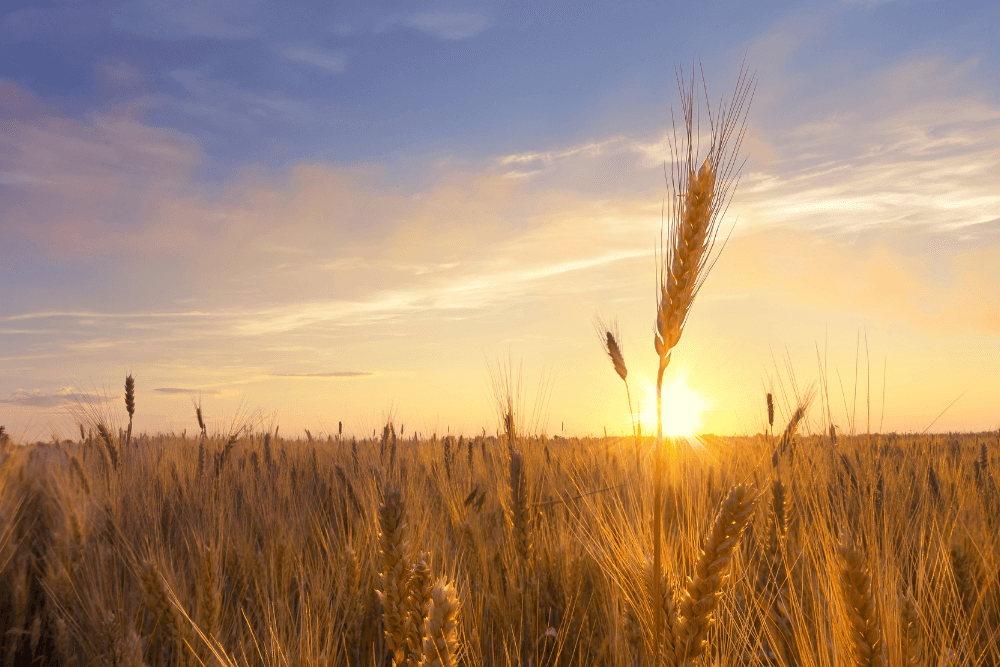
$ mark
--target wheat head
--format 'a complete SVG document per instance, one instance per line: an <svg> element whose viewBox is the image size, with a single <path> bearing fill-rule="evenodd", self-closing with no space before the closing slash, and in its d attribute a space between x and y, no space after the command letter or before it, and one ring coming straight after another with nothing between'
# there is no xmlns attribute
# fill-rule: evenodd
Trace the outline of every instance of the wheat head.
<svg viewBox="0 0 1000 667"><path fill-rule="evenodd" d="M434 584L424 628L422 667L457 667L459 649L458 616L460 605L455 586L442 576Z"/></svg>
<svg viewBox="0 0 1000 667"><path fill-rule="evenodd" d="M902 598L902 610L901 615L904 663L905 665L915 667L923 664L923 648L919 616L915 601L911 593L907 592Z"/></svg>
<svg viewBox="0 0 1000 667"><path fill-rule="evenodd" d="M854 659L854 664L858 667L885 667L884 650L880 629L877 621L875 604L871 589L870 576L862 553L857 549L849 535L845 536L838 548L842 561L841 581L851 628L850 633Z"/></svg>
<svg viewBox="0 0 1000 667"><path fill-rule="evenodd" d="M679 222L672 227L666 268L660 280L660 290L654 339L654 347L660 359L660 376L669 363L671 352L679 341L689 312L703 276L705 261L715 237L715 220L712 207L715 189L716 173L711 157L707 157L696 174L691 167Z"/></svg>
<svg viewBox="0 0 1000 667"><path fill-rule="evenodd" d="M748 485L739 485L731 490L722 506L710 532L704 541L700 557L696 565L694 577L690 577L681 598L679 620L674 632L674 645L675 661L678 666L691 664L705 650L707 633L713 622L713 614L721 597L721 589L728 576L727 571L735 549L756 505L757 498Z"/></svg>
<svg viewBox="0 0 1000 667"><path fill-rule="evenodd" d="M410 573L409 592L406 602L407 615L405 625L406 644L408 649L407 664L412 667L419 665L422 656L423 640L422 632L432 598L433 584L430 568L428 562L431 554L424 552L416 557Z"/></svg>
<svg viewBox="0 0 1000 667"><path fill-rule="evenodd" d="M379 510L379 518L380 530L379 541L382 569L379 575L382 590L376 592L382 607L382 616L386 648L393 653L397 665L403 664L405 658L406 646L405 624L407 611L405 601L409 594L409 568L406 562L403 534L406 525L403 516L404 507L400 490L395 488L388 488L385 493L384 501Z"/></svg>
<svg viewBox="0 0 1000 667"><path fill-rule="evenodd" d="M530 514L528 508L528 495L527 482L522 454L517 451L512 451L509 468L509 480L511 492L511 499L510 518L515 548L516 553L523 566L527 566L530 560L532 548L532 539L530 525Z"/></svg>

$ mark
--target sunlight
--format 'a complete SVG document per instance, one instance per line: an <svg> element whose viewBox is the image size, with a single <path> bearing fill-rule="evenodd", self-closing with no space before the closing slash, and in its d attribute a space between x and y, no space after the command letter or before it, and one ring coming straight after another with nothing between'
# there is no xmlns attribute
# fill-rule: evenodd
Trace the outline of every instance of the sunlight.
<svg viewBox="0 0 1000 667"><path fill-rule="evenodd" d="M664 386L662 394L663 435L682 436L693 436L701 425L701 415L705 407L705 400L694 391L687 386L683 378L679 378ZM640 416L643 432L647 434L656 434L656 401L655 384L649 383L646 387Z"/></svg>

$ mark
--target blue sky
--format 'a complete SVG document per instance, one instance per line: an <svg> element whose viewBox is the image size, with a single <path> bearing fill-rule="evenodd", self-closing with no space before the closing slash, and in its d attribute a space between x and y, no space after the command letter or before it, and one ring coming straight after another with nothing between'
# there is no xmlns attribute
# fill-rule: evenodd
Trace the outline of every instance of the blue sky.
<svg viewBox="0 0 1000 667"><path fill-rule="evenodd" d="M490 426L487 360L512 357L534 375L553 377L544 429L567 421L577 433L622 427L618 380L604 365L589 322L596 310L619 317L627 348L649 357L653 241L658 230L671 107L678 108L676 72L699 59L713 106L731 94L744 61L757 81L743 154L748 158L727 219L734 233L692 316L677 367L710 403L704 428L732 433L759 429L758 395L786 370L771 354L793 356L801 385L816 379L815 344L826 345L853 379L857 334L864 331L887 367L888 426L919 430L961 391L968 393L938 425L958 429L994 428L1000 328L1000 196L995 185L1000 164L999 7L994 3L929 2L687 3L377 3L147 2L6 3L0 21L0 242L0 421L41 432L65 423L64 407L131 369L151 393L146 428L183 428L193 394L208 396L220 415L251 403L292 430L344 419L361 431L393 409L423 430Z"/></svg>

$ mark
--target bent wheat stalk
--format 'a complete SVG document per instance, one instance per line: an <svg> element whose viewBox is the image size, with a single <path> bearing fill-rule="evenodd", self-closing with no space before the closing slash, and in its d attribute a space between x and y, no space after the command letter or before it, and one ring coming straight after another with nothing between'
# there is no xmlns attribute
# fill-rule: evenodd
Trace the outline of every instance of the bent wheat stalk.
<svg viewBox="0 0 1000 667"><path fill-rule="evenodd" d="M661 232L657 281L658 289L654 344L659 360L656 389L657 411L657 429L654 470L653 544L653 569L658 572L661 565L661 498L663 429L662 424L662 383L673 349L678 343L695 298L718 255L713 253L720 218L726 207L731 186L735 186L733 169L745 129L744 105L751 94L752 76L747 80L745 69L741 69L733 104L714 117L709 107L711 139L707 155L699 166L695 112L695 92L693 75L686 91L682 72L677 75L685 123L685 136L678 142L675 127L671 150L671 204L666 224L666 245ZM663 619L659 604L653 604L656 643L660 641ZM654 601L661 600L660 579L654 576L651 594ZM727 147L742 113L743 119L732 148Z"/></svg>
<svg viewBox="0 0 1000 667"><path fill-rule="evenodd" d="M601 340L605 352L613 364L614 369L625 385L630 414L630 419L633 429L633 436L636 437L636 415L632 408L630 393L627 377L628 371L625 363L621 345L621 338L618 331L617 322L613 320L609 323L598 315L595 319L595 327Z"/></svg>

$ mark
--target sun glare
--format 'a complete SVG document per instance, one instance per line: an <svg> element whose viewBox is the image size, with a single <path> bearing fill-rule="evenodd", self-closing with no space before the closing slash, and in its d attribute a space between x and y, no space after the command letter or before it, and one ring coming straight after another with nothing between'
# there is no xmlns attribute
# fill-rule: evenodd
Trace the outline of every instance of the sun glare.
<svg viewBox="0 0 1000 667"><path fill-rule="evenodd" d="M701 425L701 416L705 406L705 400L686 385L684 379L680 378L663 387L662 394L663 435L680 436L694 436ZM655 385L650 384L646 389L642 407L641 420L643 432L647 434L655 434L656 426L656 400Z"/></svg>

